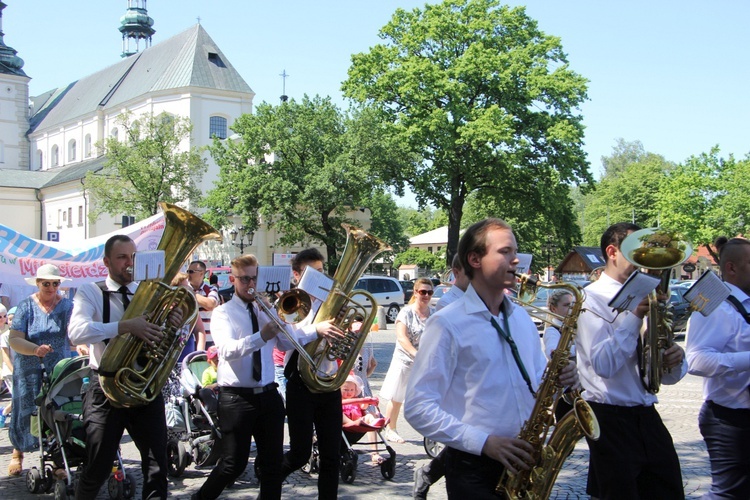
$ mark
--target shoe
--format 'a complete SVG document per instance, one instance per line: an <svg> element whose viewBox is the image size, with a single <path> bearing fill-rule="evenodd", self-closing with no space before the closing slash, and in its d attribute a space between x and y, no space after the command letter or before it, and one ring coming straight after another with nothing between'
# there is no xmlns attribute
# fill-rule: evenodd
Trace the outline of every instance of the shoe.
<svg viewBox="0 0 750 500"><path fill-rule="evenodd" d="M8 476L20 476L23 469L22 465L23 457L23 453L18 451L14 449L12 453L12 457L10 462L8 466Z"/></svg>
<svg viewBox="0 0 750 500"><path fill-rule="evenodd" d="M422 467L415 469L414 475L413 498L416 499L427 499L427 494L431 485L428 477L424 472Z"/></svg>
<svg viewBox="0 0 750 500"><path fill-rule="evenodd" d="M394 430L390 428L387 428L385 432L385 436L386 440L396 443L405 443L405 440Z"/></svg>
<svg viewBox="0 0 750 500"><path fill-rule="evenodd" d="M384 463L386 459L377 452L371 452L371 460L372 464L377 465Z"/></svg>
<svg viewBox="0 0 750 500"><path fill-rule="evenodd" d="M6 425L6 423L7 415L0 413L0 428L4 428Z"/></svg>

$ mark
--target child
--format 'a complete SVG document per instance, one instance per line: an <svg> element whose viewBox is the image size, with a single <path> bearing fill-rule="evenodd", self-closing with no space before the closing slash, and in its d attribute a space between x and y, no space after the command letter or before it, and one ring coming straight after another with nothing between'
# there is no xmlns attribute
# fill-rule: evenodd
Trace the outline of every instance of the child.
<svg viewBox="0 0 750 500"><path fill-rule="evenodd" d="M368 426L374 429L379 429L383 427L385 423L384 418L370 410L370 405L378 405L378 399L370 397L364 398L355 396L361 395L363 387L361 379L354 374L350 374L341 388L342 396L343 426L349 440L355 442L363 435L347 428ZM380 464L385 460L378 452L377 444L376 443L377 439L374 432L368 432L370 442L375 443L371 455L373 464Z"/></svg>
<svg viewBox="0 0 750 500"><path fill-rule="evenodd" d="M215 386L217 379L218 351L215 346L210 346L206 354L209 365L204 371L202 376L201 385L205 388L212 388Z"/></svg>

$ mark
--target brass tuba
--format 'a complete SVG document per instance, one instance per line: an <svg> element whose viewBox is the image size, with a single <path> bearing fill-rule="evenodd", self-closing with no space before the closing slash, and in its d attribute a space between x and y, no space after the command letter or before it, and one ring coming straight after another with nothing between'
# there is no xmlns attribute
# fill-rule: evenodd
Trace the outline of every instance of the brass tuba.
<svg viewBox="0 0 750 500"><path fill-rule="evenodd" d="M198 303L190 291L182 287L172 287L159 281L145 281L140 284L121 320L125 320L146 314L150 322L164 326L163 337L159 344L152 346L130 333L119 335L110 340L102 356L98 370L101 387L114 407L134 407L148 404L160 393L188 338L180 334L182 327L188 324L191 329L198 316ZM164 281L169 284L188 257L201 242L209 240L221 240L221 235L212 227L196 216L177 206L159 202L165 216L165 228L157 248L165 251L165 266ZM173 308L180 308L182 312L182 324L176 328L166 319Z"/></svg>
<svg viewBox="0 0 750 500"><path fill-rule="evenodd" d="M333 280L333 288L315 316L314 323L334 319L336 324L345 334L345 338L329 343L318 338L303 348L315 362L311 363L299 362L300 376L310 391L319 393L330 392L339 389L346 379L354 364L377 314L377 302L371 294L363 291L357 291L357 295L363 295L370 300L372 307L369 314L363 305L352 299L351 292L359 278L373 259L380 253L391 249L386 243L361 229L355 228L347 224L341 224L347 232L347 243ZM327 374L322 367L329 362L341 362L334 376ZM357 328L353 325L360 322L361 326Z"/></svg>
<svg viewBox="0 0 750 500"><path fill-rule="evenodd" d="M645 228L629 234L621 243L620 250L626 260L638 267L660 272L661 283L649 295L649 309L646 334L639 358L640 377L645 389L655 395L660 389L662 375L665 369L662 362L663 352L674 344L671 307L669 303L658 300L659 293L669 293L669 281L672 268L685 262L692 253L692 244L682 239L677 233L660 228Z"/></svg>
<svg viewBox="0 0 750 500"><path fill-rule="evenodd" d="M505 469L495 490L508 499L526 498L531 499L547 499L550 495L554 483L565 461L579 439L584 435L596 441L600 434L599 424L589 404L577 394L573 403L573 409L555 424L554 414L557 403L563 394L564 388L556 385L561 370L569 363L570 349L575 337L577 320L583 309L584 293L583 288L571 283L538 284L537 279L527 275L518 275L521 281L516 302L526 306L533 301L538 286L554 289L567 289L575 296L575 302L569 314L564 317L549 313L562 321L559 343L547 365L537 392L534 407L530 416L524 423L518 438L526 441L534 447L534 461L529 470L513 474ZM554 424L554 429L548 440L549 429Z"/></svg>

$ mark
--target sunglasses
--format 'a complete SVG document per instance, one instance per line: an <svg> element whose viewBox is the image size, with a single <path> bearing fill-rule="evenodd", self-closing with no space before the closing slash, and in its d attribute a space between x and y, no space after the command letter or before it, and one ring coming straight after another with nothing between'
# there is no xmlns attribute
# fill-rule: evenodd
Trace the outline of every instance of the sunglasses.
<svg viewBox="0 0 750 500"><path fill-rule="evenodd" d="M6 315L0 315L0 319L5 318L8 316Z"/></svg>
<svg viewBox="0 0 750 500"><path fill-rule="evenodd" d="M432 296L434 292L434 290L418 290L417 293L423 296Z"/></svg>
<svg viewBox="0 0 750 500"><path fill-rule="evenodd" d="M247 285L253 282L257 281L257 276L238 276L232 275L236 281L237 280L238 280L243 284Z"/></svg>
<svg viewBox="0 0 750 500"><path fill-rule="evenodd" d="M187 274L191 275L195 273L205 273L205 271L199 270L193 270L189 269L185 272L187 272Z"/></svg>
<svg viewBox="0 0 750 500"><path fill-rule="evenodd" d="M51 286L55 287L56 288L60 286L60 282L58 281L48 282L50 281L45 281L40 283L43 287L47 288Z"/></svg>

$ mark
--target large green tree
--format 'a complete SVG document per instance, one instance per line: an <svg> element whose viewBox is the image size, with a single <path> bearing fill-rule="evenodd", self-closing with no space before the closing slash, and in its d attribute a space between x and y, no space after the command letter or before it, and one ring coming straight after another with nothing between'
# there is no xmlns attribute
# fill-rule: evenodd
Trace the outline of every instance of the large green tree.
<svg viewBox="0 0 750 500"><path fill-rule="evenodd" d="M421 206L429 203L446 211L449 218L447 262L456 251L465 202L470 193L477 191L495 196L529 200L523 210L541 212L565 202L560 191L544 191L547 178L559 183L589 182L591 178L583 149L583 124L577 108L586 98L586 80L569 69L559 38L544 34L523 9L501 6L497 0L447 0L442 3L408 11L398 9L388 24L378 33L384 42L371 48L369 52L354 55L343 89L345 95L360 103L371 105L380 112L390 131L423 160L413 168L396 170L384 168L382 177L392 179L395 185L409 184ZM504 212L493 214L509 219L518 214ZM538 204L542 197L550 203Z"/></svg>
<svg viewBox="0 0 750 500"><path fill-rule="evenodd" d="M132 114L127 113L118 117L116 121L122 133L96 144L103 150L107 160L103 168L97 172L89 172L84 181L86 189L95 199L90 216L95 221L103 212L112 215L129 214L141 219L157 214L159 202L197 204L202 196L198 184L207 167L199 148L192 146L187 149L183 147L185 143L189 143L192 126L189 119L164 113L157 115L147 114L135 119Z"/></svg>
<svg viewBox="0 0 750 500"><path fill-rule="evenodd" d="M344 113L327 98L305 96L299 103L293 100L276 105L261 103L254 114L242 115L231 128L240 139L214 142L212 153L221 170L215 188L208 193L205 203L209 210L206 218L219 227L226 225L230 216L239 215L247 228L258 228L261 223L279 230L281 245L318 242L326 246L329 264L336 264L346 238L340 223L355 223L346 213L361 208L370 208L373 193L382 183L373 165L390 162L394 165L408 161L409 155L390 157L393 150L398 153L398 146L380 140L382 126L379 121L369 120L367 109L350 116ZM378 228L387 239L393 236L383 226Z"/></svg>

